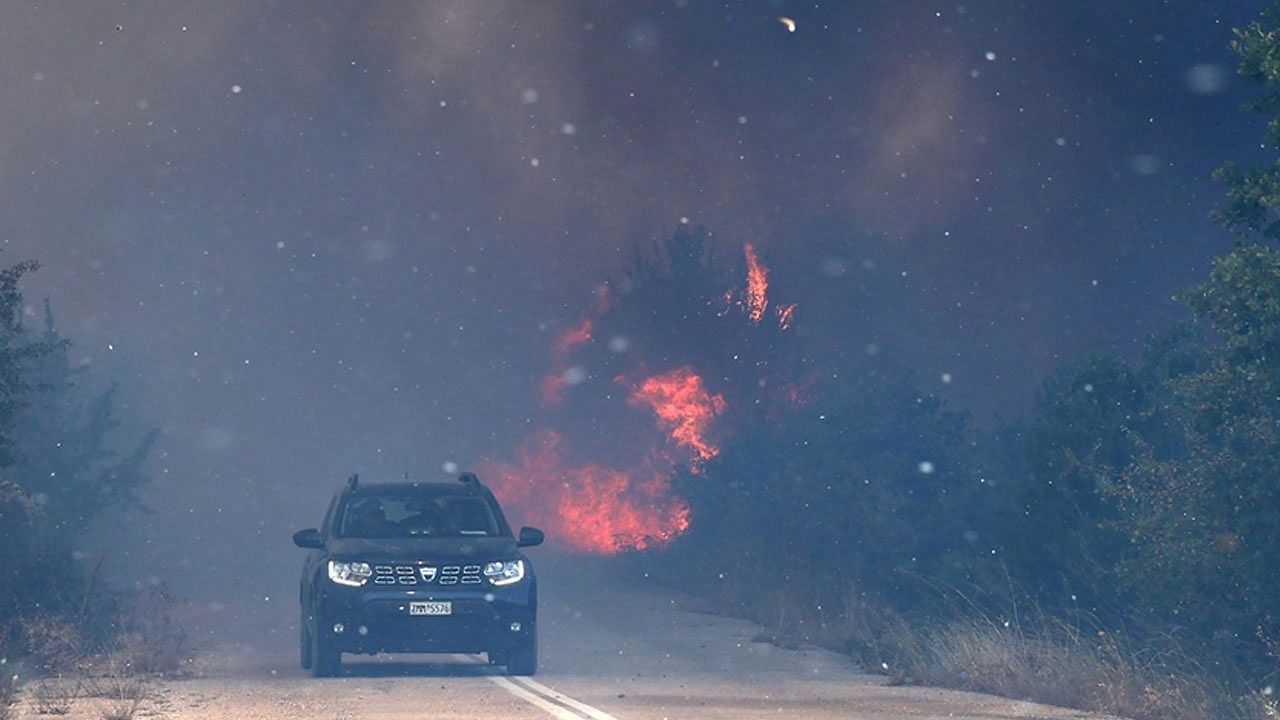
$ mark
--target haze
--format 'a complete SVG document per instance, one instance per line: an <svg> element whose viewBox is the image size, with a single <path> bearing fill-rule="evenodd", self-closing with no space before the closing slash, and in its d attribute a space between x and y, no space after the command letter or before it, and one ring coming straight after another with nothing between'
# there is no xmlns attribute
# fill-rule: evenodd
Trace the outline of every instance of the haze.
<svg viewBox="0 0 1280 720"><path fill-rule="evenodd" d="M115 570L162 577L191 596L236 603L291 602L298 560L288 533L316 523L331 492L346 475L427 477L508 459L542 422L539 381L553 363L551 345L591 307L597 287L682 224L706 227L725 253L752 242L797 310L797 349L810 366L860 373L879 366L913 368L923 384L981 420L1025 409L1048 370L1096 351L1133 353L1139 340L1182 314L1168 296L1205 275L1208 259L1230 243L1206 218L1221 192L1207 177L1222 160L1249 152L1257 123L1238 113L1228 30L1249 20L1256 8L1194 2L1074 3L718 3L690 1L640 3L126 3L67 6L6 3L0 23L0 239L5 263L34 258L45 266L23 286L32 305L47 296L76 356L101 382L120 382L130 433L160 428L149 514L135 512L97 535Z"/></svg>

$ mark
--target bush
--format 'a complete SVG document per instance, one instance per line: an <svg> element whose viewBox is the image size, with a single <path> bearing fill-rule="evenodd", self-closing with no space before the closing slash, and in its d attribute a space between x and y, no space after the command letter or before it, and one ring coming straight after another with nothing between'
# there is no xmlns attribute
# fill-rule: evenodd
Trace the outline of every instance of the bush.
<svg viewBox="0 0 1280 720"><path fill-rule="evenodd" d="M175 616L177 600L162 587L154 587L139 592L128 602L128 608L117 625L122 629L116 641L114 654L136 672L144 674L172 676L180 672L186 664L190 647L189 637Z"/></svg>
<svg viewBox="0 0 1280 720"><path fill-rule="evenodd" d="M977 513L985 486L972 467L972 450L964 416L947 411L941 402L900 383L848 388L847 393L768 424L747 429L725 443L721 455L705 464L701 472L678 477L677 488L691 503L691 528L674 546L674 561L689 573L718 578L715 586L751 603L769 602L774 594L795 595L778 606L829 612L843 601L837 590L852 580L894 602L906 604L931 601L933 594L922 594L912 575L932 575L968 584L985 569L980 560L985 529ZM757 568L771 568L770 582L761 584Z"/></svg>

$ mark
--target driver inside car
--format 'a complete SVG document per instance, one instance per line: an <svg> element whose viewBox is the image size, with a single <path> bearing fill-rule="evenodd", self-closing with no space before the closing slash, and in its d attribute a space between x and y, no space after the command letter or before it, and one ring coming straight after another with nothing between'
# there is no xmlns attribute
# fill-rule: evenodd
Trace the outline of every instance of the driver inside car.
<svg viewBox="0 0 1280 720"><path fill-rule="evenodd" d="M377 498L370 497L354 501L346 514L345 533L355 537L373 538L385 536L389 524L387 520L385 508L381 500Z"/></svg>

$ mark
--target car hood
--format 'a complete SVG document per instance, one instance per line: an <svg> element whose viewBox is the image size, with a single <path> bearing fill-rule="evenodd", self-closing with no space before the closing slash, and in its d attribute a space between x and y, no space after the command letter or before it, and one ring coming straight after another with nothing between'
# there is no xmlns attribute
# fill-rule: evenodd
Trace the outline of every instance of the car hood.
<svg viewBox="0 0 1280 720"><path fill-rule="evenodd" d="M351 559L396 559L425 561L454 558L458 559L473 558L480 560L514 556L517 552L517 543L513 537L465 537L461 538L407 538L383 539L331 538L326 544L326 550L333 556Z"/></svg>

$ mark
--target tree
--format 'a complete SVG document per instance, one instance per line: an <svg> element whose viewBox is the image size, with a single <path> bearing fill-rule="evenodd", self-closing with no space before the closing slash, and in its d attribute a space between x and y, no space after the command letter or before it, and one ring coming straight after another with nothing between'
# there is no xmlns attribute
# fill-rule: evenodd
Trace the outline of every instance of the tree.
<svg viewBox="0 0 1280 720"><path fill-rule="evenodd" d="M23 262L0 270L0 469L13 463L14 444L12 436L15 416L23 405L23 396L30 387L22 372L24 365L45 352L47 348L31 341L22 323L22 317L24 306L19 284L23 277L37 269L39 264L33 262Z"/></svg>
<svg viewBox="0 0 1280 720"><path fill-rule="evenodd" d="M1132 551L1122 564L1122 575L1135 592L1169 621L1197 630L1200 637L1228 638L1243 651L1260 635L1273 636L1280 628L1273 617L1274 599L1280 595L1280 576L1273 570L1280 552L1280 448L1280 290L1280 254L1257 243L1245 243L1215 261L1208 282L1179 295L1198 319L1212 329L1222 341L1209 349L1204 369L1169 380L1170 414L1180 436L1178 452L1169 453L1147 444L1125 477L1121 492Z"/></svg>
<svg viewBox="0 0 1280 720"><path fill-rule="evenodd" d="M84 534L93 519L109 508L137 502L136 490L148 479L143 468L155 433L121 451L113 388L94 392L83 372L72 367L67 351L69 343L58 334L48 302L43 329L35 332L22 322L27 309L18 286L23 277L36 269L35 263L23 263L0 271L0 569L0 618L15 620L37 613L83 612L86 582L81 565L71 561L73 543ZM13 633L14 627L0 627L0 633Z"/></svg>
<svg viewBox="0 0 1280 720"><path fill-rule="evenodd" d="M707 577L721 577L717 584L745 604L771 602L797 616L818 608L837 611L855 591L904 608L918 609L940 596L920 579L970 587L991 549L978 511L990 490L975 470L966 416L947 410L940 400L920 393L904 378L832 387L811 405L748 429L727 441L722 455L707 463L702 473L685 473L676 487L690 502L692 514L690 533L675 546L677 557ZM773 608L749 608L771 623Z"/></svg>
<svg viewBox="0 0 1280 720"><path fill-rule="evenodd" d="M1247 236L1259 236L1272 240L1280 238L1280 159L1271 164L1245 167L1229 162L1220 167L1214 177L1226 185L1228 202L1215 211L1214 216L1223 226ZM1268 120L1264 140L1272 148L1280 142L1280 6L1274 5L1246 28L1236 28L1232 47L1240 58L1238 73L1261 87L1261 93L1244 107L1246 111L1264 115Z"/></svg>
<svg viewBox="0 0 1280 720"><path fill-rule="evenodd" d="M581 371L576 387L564 388L566 411L561 420L575 438L595 438L602 444L589 454L616 462L633 462L636 458L615 458L620 449L600 427L625 434L640 433L653 426L653 418L625 401L645 379L687 367L710 395L723 397L724 408L715 421L717 441L793 404L796 384L803 382L804 352L789 315L785 323L780 314L790 306L775 293L768 294L760 317L752 319L746 298L750 258L763 267L763 260L752 250L714 242L706 230L682 226L647 251L638 251L626 272L603 287L594 307L561 338L556 374L578 367Z"/></svg>
<svg viewBox="0 0 1280 720"><path fill-rule="evenodd" d="M13 475L28 494L39 498L50 516L72 524L67 533L74 538L97 516L108 509L138 502L137 492L146 481L143 465L156 436L152 431L133 447L119 448L117 437L121 424L117 416L115 386L95 391L84 369L72 367L68 351L70 343L58 333L52 309L46 300L44 325L37 342L43 352L25 362L24 373L30 386L24 396L13 437L19 442Z"/></svg>
<svg viewBox="0 0 1280 720"><path fill-rule="evenodd" d="M1275 598L1280 597L1280 575L1274 571L1280 552L1280 418L1280 252L1266 243L1280 238L1280 162L1246 168L1227 162L1214 176L1226 185L1227 201L1215 214L1217 221L1240 236L1234 250L1215 260L1208 281L1178 295L1198 323L1210 330L1218 342L1204 344L1203 359L1194 369L1166 380L1169 397L1164 407L1180 439L1172 452L1146 440L1118 489L1122 504L1121 523L1132 544L1119 569L1127 585L1168 624L1191 629L1197 637L1225 643L1248 659L1264 657L1267 639L1280 635L1280 619L1275 616ZM1245 109L1267 117L1266 147L1280 141L1280 6L1274 6L1248 27L1237 30L1233 47L1240 57L1239 73L1260 86L1260 93Z"/></svg>

